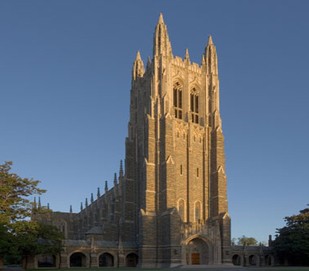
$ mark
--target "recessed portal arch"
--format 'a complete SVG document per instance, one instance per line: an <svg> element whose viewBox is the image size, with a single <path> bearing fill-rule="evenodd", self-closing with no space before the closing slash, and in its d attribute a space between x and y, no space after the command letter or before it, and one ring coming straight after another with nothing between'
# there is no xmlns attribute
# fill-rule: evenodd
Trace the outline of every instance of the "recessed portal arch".
<svg viewBox="0 0 309 271"><path fill-rule="evenodd" d="M211 254L212 254L210 247L208 243L204 238L196 237L188 241L186 247L186 263L189 265L204 265L211 264L212 262L212 258Z"/></svg>

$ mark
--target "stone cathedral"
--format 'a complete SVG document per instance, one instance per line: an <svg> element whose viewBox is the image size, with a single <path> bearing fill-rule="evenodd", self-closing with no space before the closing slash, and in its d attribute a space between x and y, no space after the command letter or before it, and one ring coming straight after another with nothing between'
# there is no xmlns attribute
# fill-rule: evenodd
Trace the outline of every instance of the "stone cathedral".
<svg viewBox="0 0 309 271"><path fill-rule="evenodd" d="M33 218L57 225L65 234L64 251L59 255L39 255L34 261L34 267L40 267L55 263L63 268L80 266L89 267L111 266L168 267L184 265L207 265L231 263L231 253L230 218L228 213L227 186L225 168L224 140L220 115L218 63L216 48L210 36L200 64L191 62L187 49L184 58L173 55L172 48L162 13L155 28L153 43L153 57L144 64L138 51L133 65L128 130L125 146L125 162L120 164L119 174L114 179L114 185L110 190L105 183L105 190L102 196L99 188L95 199L93 195L82 205L79 213L52 212L42 217Z"/></svg>

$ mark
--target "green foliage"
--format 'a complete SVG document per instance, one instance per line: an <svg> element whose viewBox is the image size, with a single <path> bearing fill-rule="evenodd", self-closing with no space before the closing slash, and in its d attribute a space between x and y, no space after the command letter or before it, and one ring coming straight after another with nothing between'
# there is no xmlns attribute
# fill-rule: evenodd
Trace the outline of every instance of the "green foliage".
<svg viewBox="0 0 309 271"><path fill-rule="evenodd" d="M299 214L285 217L286 226L277 230L278 234L272 245L277 256L279 260L282 264L299 265L309 265L309 208L300 211Z"/></svg>
<svg viewBox="0 0 309 271"><path fill-rule="evenodd" d="M16 174L10 173L12 162L6 162L2 165L0 165L0 224L8 224L17 220L22 219L31 215L32 204L28 197L32 195L44 193L46 191L38 188L39 181L34 180L26 178L21 178Z"/></svg>
<svg viewBox="0 0 309 271"><path fill-rule="evenodd" d="M26 257L27 256L32 256L42 254L49 254L56 255L60 253L62 249L63 234L54 226L33 221L18 221L10 225L11 226L9 230L4 230L5 237L4 241L0 244L2 251L1 255L5 256L6 260L10 263L17 263L16 261Z"/></svg>
<svg viewBox="0 0 309 271"><path fill-rule="evenodd" d="M61 232L55 227L51 225L39 223L35 221L20 221L15 223L13 229L12 233L14 237L15 248L17 253L22 256L30 255L47 254L56 254L61 253L63 236Z"/></svg>
<svg viewBox="0 0 309 271"><path fill-rule="evenodd" d="M43 194L45 190L38 188L39 181L20 177L16 174L10 172L12 164L11 162L7 162L0 166L0 259L5 256L6 260L15 261L29 255L46 254L56 254L61 253L63 236L61 232L54 226L40 223L36 221L30 221L24 219L30 217L33 213L45 213L49 211L44 208L35 208L34 204L29 200L29 196Z"/></svg>
<svg viewBox="0 0 309 271"><path fill-rule="evenodd" d="M243 235L243 236L237 239L237 241L234 240L234 241L237 245L248 246L253 246L258 245L258 243L256 239L252 237L247 237Z"/></svg>
<svg viewBox="0 0 309 271"><path fill-rule="evenodd" d="M11 246L12 241L10 237L11 237L9 232L7 226L0 224L0 255L5 255L9 253Z"/></svg>

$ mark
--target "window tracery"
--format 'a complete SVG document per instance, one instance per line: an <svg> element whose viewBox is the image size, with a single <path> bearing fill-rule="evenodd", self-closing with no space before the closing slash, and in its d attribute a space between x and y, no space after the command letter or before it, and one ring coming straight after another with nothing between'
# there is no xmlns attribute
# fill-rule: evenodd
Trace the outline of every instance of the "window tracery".
<svg viewBox="0 0 309 271"><path fill-rule="evenodd" d="M198 93L195 87L191 90L190 97L190 105L191 117L191 121L194 123L199 123L199 98Z"/></svg>
<svg viewBox="0 0 309 271"><path fill-rule="evenodd" d="M182 119L182 87L180 83L178 82L176 82L173 87L173 100L174 110L175 118Z"/></svg>

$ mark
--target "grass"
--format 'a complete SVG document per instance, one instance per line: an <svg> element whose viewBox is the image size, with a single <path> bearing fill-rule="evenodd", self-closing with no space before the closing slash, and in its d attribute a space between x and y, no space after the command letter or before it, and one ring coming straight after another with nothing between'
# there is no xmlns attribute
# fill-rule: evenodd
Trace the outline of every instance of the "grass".
<svg viewBox="0 0 309 271"><path fill-rule="evenodd" d="M269 271L309 271L309 266L307 267L253 267L249 267L235 266L227 267L221 266L223 267L213 266L200 266L198 267L173 268L164 268L158 269L152 268L154 269L148 268L150 269L128 268L125 267L121 268L110 268L106 267L100 268L80 268L58 269L49 269L45 268L29 270L32 271L44 270L53 271L119 271L135 271L133 270L140 271L167 271L176 270L174 269L181 271L197 271L201 270L202 271L206 270L213 271Z"/></svg>

